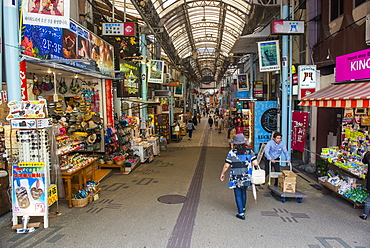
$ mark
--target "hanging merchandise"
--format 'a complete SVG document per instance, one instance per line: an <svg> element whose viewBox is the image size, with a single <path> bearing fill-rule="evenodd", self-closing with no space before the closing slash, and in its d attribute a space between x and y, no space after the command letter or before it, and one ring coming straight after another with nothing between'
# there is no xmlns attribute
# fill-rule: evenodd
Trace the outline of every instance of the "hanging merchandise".
<svg viewBox="0 0 370 248"><path fill-rule="evenodd" d="M58 90L60 94L65 94L68 90L68 88L65 82L65 78L63 76L58 82Z"/></svg>
<svg viewBox="0 0 370 248"><path fill-rule="evenodd" d="M82 96L86 102L92 102L93 100L93 96L94 94L92 90L90 89L83 89L82 92Z"/></svg>
<svg viewBox="0 0 370 248"><path fill-rule="evenodd" d="M46 76L42 78L41 89L45 91L49 91L53 89L54 88L54 84L52 80L52 75L46 75Z"/></svg>
<svg viewBox="0 0 370 248"><path fill-rule="evenodd" d="M40 84L38 80L38 76L37 78L36 74L33 74L33 86L32 90L33 94L37 96L41 94L42 92L42 90L40 88Z"/></svg>
<svg viewBox="0 0 370 248"><path fill-rule="evenodd" d="M69 89L71 93L76 94L80 92L81 90L80 84L78 83L78 79L73 80L75 79L73 79L71 82Z"/></svg>

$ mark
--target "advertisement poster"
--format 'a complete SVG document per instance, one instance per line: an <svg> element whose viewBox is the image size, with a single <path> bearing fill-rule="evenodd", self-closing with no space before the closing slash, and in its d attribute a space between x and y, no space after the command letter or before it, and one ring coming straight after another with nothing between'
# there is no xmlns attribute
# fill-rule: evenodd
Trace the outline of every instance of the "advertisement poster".
<svg viewBox="0 0 370 248"><path fill-rule="evenodd" d="M280 58L279 41L277 40L272 40L274 41L270 41L256 42L258 43L258 47L259 61L260 72L275 71L280 70Z"/></svg>
<svg viewBox="0 0 370 248"><path fill-rule="evenodd" d="M239 74L237 80L238 91L249 91L249 84L248 75L246 74Z"/></svg>
<svg viewBox="0 0 370 248"><path fill-rule="evenodd" d="M140 88L139 88L141 80L140 77L140 70L141 68L135 64L131 62L122 60L120 64L120 71L123 72L124 76L125 79L121 80L117 83L117 96L120 97L139 97L140 95Z"/></svg>
<svg viewBox="0 0 370 248"><path fill-rule="evenodd" d="M183 95L183 84L178 85L180 86L175 86L174 89L174 97L182 97Z"/></svg>
<svg viewBox="0 0 370 248"><path fill-rule="evenodd" d="M113 54L115 48L100 38L76 23L70 22L69 28L63 28L32 25L23 25L22 30L22 36L21 45L23 54L40 59L45 60L72 59L91 59L96 63L82 62L72 62L67 64L81 68L99 71L114 71Z"/></svg>
<svg viewBox="0 0 370 248"><path fill-rule="evenodd" d="M267 143L271 138L272 132L277 131L277 101L256 101L254 109L254 152L257 153L260 149L260 145L263 143Z"/></svg>
<svg viewBox="0 0 370 248"><path fill-rule="evenodd" d="M164 68L164 61L151 60L150 62L150 66L148 68L148 82L151 83L158 83L162 84L163 82L164 72L163 74Z"/></svg>
<svg viewBox="0 0 370 248"><path fill-rule="evenodd" d="M12 201L13 211L18 214L36 215L45 212L47 207L45 203L47 196L45 178L44 163L40 162L23 162L13 166L13 179L12 183L13 187L12 194Z"/></svg>
<svg viewBox="0 0 370 248"><path fill-rule="evenodd" d="M49 1L41 0L23 0L22 8L23 22L24 24L37 25L52 27L64 28L68 28L70 23L70 0L47 0Z"/></svg>
<svg viewBox="0 0 370 248"><path fill-rule="evenodd" d="M308 126L308 121L309 113L304 112L300 112L294 111L292 114L292 141L291 139L292 145L292 149L297 150L303 152L304 150L305 145L306 141L306 134Z"/></svg>

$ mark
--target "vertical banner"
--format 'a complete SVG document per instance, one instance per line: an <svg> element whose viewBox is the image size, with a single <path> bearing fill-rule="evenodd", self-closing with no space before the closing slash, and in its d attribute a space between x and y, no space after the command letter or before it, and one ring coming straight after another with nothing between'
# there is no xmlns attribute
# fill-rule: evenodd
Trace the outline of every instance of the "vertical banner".
<svg viewBox="0 0 370 248"><path fill-rule="evenodd" d="M20 73L21 89L21 93L22 101L27 101L28 99L28 89L27 85L26 70L26 61L24 60L20 62Z"/></svg>
<svg viewBox="0 0 370 248"><path fill-rule="evenodd" d="M248 75L246 74L239 74L237 79L237 83L238 91L249 91L249 84Z"/></svg>
<svg viewBox="0 0 370 248"><path fill-rule="evenodd" d="M114 120L113 115L114 117L113 111L114 113L113 106L113 89L112 85L113 83L111 79L107 79L105 80L106 92L106 105L107 125L111 127L115 126L114 125Z"/></svg>
<svg viewBox="0 0 370 248"><path fill-rule="evenodd" d="M300 99L316 91L317 79L317 74L316 65L302 65L298 66L298 74L299 92L298 99Z"/></svg>
<svg viewBox="0 0 370 248"><path fill-rule="evenodd" d="M18 214L29 215L34 215L39 214L45 212L47 207L45 203L47 191L45 183L45 178L44 163L40 162L24 162L13 165L12 196L12 204L13 212Z"/></svg>
<svg viewBox="0 0 370 248"><path fill-rule="evenodd" d="M306 134L308 126L308 121L309 113L304 112L300 112L294 111L292 115L292 141L291 139L292 145L292 149L297 150L303 152L304 150L305 145L306 141Z"/></svg>
<svg viewBox="0 0 370 248"><path fill-rule="evenodd" d="M65 28L69 28L70 20L70 0L23 0L22 8L23 20L23 24L39 25L53 27Z"/></svg>
<svg viewBox="0 0 370 248"><path fill-rule="evenodd" d="M271 137L272 132L277 131L277 101L256 101L254 108L254 152L257 153L260 149L260 145L269 141Z"/></svg>
<svg viewBox="0 0 370 248"><path fill-rule="evenodd" d="M258 46L259 62L260 72L275 71L280 70L280 55L279 42L278 40L274 40L272 41L268 41L258 42Z"/></svg>
<svg viewBox="0 0 370 248"><path fill-rule="evenodd" d="M150 62L150 66L148 68L148 82L151 83L163 83L164 71L164 61L151 60Z"/></svg>

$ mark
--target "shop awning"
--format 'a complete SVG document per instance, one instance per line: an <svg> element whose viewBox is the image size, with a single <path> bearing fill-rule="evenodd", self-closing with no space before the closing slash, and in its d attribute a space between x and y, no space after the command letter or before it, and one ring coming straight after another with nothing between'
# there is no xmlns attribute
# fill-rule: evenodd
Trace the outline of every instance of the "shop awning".
<svg viewBox="0 0 370 248"><path fill-rule="evenodd" d="M370 107L370 82L364 82L360 83L353 83L345 84L331 85L327 87L317 91L301 99L300 106L328 107L350 108L361 107L367 108Z"/></svg>

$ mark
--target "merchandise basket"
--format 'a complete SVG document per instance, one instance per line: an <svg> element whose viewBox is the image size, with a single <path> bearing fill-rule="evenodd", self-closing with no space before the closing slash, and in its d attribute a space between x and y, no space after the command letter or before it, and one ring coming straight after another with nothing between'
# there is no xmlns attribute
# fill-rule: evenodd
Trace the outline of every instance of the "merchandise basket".
<svg viewBox="0 0 370 248"><path fill-rule="evenodd" d="M72 206L75 207L86 207L84 206L88 205L89 201L89 197L85 197L87 198L77 199L72 199Z"/></svg>

